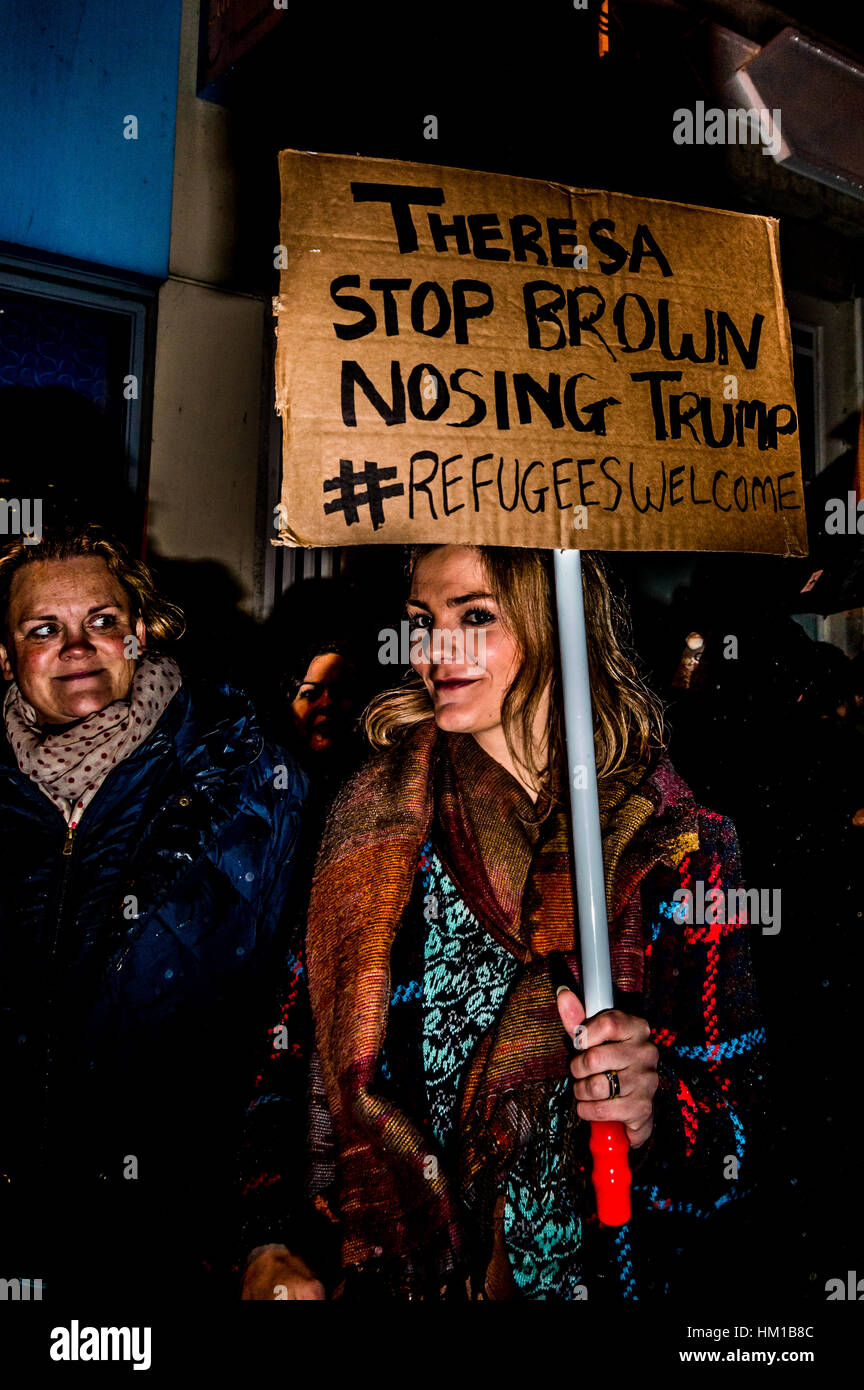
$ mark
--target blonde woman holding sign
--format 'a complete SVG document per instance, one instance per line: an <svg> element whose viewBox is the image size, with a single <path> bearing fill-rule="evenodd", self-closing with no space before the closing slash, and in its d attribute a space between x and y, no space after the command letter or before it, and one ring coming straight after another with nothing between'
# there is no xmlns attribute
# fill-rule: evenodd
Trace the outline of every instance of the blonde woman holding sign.
<svg viewBox="0 0 864 1390"><path fill-rule="evenodd" d="M307 1185L320 1225L303 1217L299 1203L271 1216L245 1275L245 1298L361 1297L538 1299L629 1298L665 1293L688 1229L751 1186L749 1115L763 1035L756 1012L745 924L693 922L681 899L699 881L722 891L739 883L738 850L731 823L699 807L662 752L661 712L620 642L618 614L599 563L584 556L585 601L615 1008L584 1017L570 861L567 784L549 558L543 552L449 545L414 549L410 561L409 621L430 640L414 644L411 679L372 702L365 723L375 754L344 790L331 812L318 861L307 924L306 965L314 1033ZM589 1120L624 1124L633 1172L633 1220L618 1231L598 1224L590 1182Z"/></svg>

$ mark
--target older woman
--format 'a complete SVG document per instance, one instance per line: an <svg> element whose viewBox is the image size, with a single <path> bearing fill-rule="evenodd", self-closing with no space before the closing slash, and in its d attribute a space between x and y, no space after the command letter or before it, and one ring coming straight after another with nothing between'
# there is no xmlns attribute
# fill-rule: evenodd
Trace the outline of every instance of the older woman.
<svg viewBox="0 0 864 1390"><path fill-rule="evenodd" d="M157 594L149 571L98 527L11 545L0 558L0 664L7 685L0 753L0 840L4 865L0 898L0 1228L3 1232L4 1278L42 1279L52 1298L72 1282L95 1295L134 1288L158 1298L207 1288L206 1272L228 1267L234 1123L242 1112L250 1012L257 1008L288 895L305 780L281 751L264 741L250 701L232 688L189 688L172 658L158 650L182 631L182 615Z"/></svg>
<svg viewBox="0 0 864 1390"><path fill-rule="evenodd" d="M755 1169L751 1119L763 1062L745 925L733 915L688 913L694 894L738 887L737 843L730 822L699 807L664 755L659 708L628 658L602 569L586 558L586 608L616 1008L587 1019L581 1001L567 822L567 786L548 559L539 553L456 546L417 548L410 560L409 622L429 639L412 644L412 678L372 702L365 724L377 753L344 790L331 811L315 873L305 943L314 1042L306 1182L310 1211L297 1202L298 1160L282 1189L283 1211L250 1204L245 1298L362 1298L615 1300L663 1294L673 1281L706 1275L716 1254L711 1216L749 1189ZM589 1178L588 1125L589 1121L621 1120L629 1140L634 1178L634 1220L619 1231L598 1227ZM279 1194L278 1149L261 1145L264 1171L248 1191Z"/></svg>

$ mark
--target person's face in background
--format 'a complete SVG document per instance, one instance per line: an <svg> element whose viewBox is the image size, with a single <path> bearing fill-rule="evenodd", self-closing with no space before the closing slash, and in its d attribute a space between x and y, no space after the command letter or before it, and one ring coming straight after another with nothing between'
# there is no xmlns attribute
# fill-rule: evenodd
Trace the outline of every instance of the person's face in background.
<svg viewBox="0 0 864 1390"><path fill-rule="evenodd" d="M356 711L357 696L355 666L339 653L331 652L316 656L311 662L291 706L293 718L298 735L312 754L332 753L349 733Z"/></svg>
<svg viewBox="0 0 864 1390"><path fill-rule="evenodd" d="M6 623L8 645L0 646L0 668L6 681L16 679L23 698L31 704L41 725L61 725L73 722L128 697L136 665L135 655L143 651L146 634L143 622L131 618L128 595L100 556L86 556L39 562L25 564L13 577Z"/></svg>

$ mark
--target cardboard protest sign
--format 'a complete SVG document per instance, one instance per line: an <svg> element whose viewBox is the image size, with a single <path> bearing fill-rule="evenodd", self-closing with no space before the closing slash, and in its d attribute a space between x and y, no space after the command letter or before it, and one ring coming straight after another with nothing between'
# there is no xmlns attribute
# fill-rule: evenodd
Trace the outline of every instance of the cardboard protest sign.
<svg viewBox="0 0 864 1390"><path fill-rule="evenodd" d="M777 223L772 219L432 165L286 151L280 155L282 270L277 312L277 405L284 422L284 481L278 524L282 544L453 542L589 549L735 550L806 554L806 534L790 342L780 283Z"/></svg>

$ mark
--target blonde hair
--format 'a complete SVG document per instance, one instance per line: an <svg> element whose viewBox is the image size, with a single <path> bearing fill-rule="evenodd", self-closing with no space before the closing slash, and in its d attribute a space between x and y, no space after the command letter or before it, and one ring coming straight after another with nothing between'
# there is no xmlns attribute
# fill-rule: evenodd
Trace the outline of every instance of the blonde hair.
<svg viewBox="0 0 864 1390"><path fill-rule="evenodd" d="M0 636L6 633L9 604L14 575L27 564L45 561L58 561L91 556L101 557L129 598L131 619L142 618L150 643L169 643L179 638L185 630L185 620L181 609L159 595L150 569L100 526L92 525L44 533L38 545L26 544L22 538L12 542L0 553Z"/></svg>
<svg viewBox="0 0 864 1390"><path fill-rule="evenodd" d="M556 637L551 559L548 552L477 545L476 549L504 625L516 642L520 657L519 667L502 703L502 724L510 755L524 768L537 789L550 789L554 770L564 765L563 713ZM629 648L629 615L624 604L613 595L599 558L583 551L582 566L597 771L599 777L641 765L664 747L663 706L641 677ZM374 748L383 749L393 745L417 724L434 717L433 703L419 675L412 671L401 686L382 691L368 706L363 716L366 733ZM535 744L535 721L547 689L550 696L545 760L541 764ZM437 546L414 547L408 555L409 582L420 560Z"/></svg>

